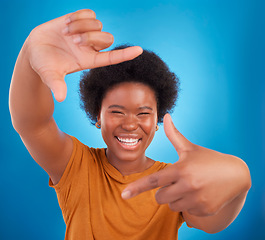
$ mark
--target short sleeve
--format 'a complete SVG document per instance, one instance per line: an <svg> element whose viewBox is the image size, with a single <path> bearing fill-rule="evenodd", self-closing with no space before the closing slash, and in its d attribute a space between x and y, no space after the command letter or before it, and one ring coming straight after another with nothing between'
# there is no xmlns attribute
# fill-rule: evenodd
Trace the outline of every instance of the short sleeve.
<svg viewBox="0 0 265 240"><path fill-rule="evenodd" d="M75 164L79 164L76 162L81 161L81 149L77 149L82 147L78 146L78 141L75 137L71 136L70 137L72 138L73 142L73 150L69 161L59 182L55 185L54 186L50 177L49 182L49 186L54 188L57 191L55 192L60 192L61 189L70 181L74 174L74 169L73 171L74 165Z"/></svg>
<svg viewBox="0 0 265 240"><path fill-rule="evenodd" d="M88 178L88 173L89 159L91 159L91 152L88 147L79 141L75 138L71 136L73 143L73 149L72 154L64 172L59 182L55 186L49 178L49 186L54 188L56 192L58 200L59 205L62 211L65 222L67 222L72 211L75 207L78 202L78 200L82 194L83 188L88 186L88 182L83 180Z"/></svg>

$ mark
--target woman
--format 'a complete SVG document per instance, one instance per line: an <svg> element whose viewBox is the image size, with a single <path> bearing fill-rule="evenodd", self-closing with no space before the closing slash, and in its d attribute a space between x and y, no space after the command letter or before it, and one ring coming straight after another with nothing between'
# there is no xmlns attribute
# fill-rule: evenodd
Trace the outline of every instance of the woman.
<svg viewBox="0 0 265 240"><path fill-rule="evenodd" d="M35 28L25 42L18 57L11 83L10 94L10 109L13 125L22 138L23 142L34 159L50 176L50 185L55 188L60 206L67 226L65 239L177 239L177 230L185 220L189 226L211 233L223 230L234 220L242 208L251 183L249 171L246 165L241 159L198 146L190 142L174 127L169 114L177 97L178 79L172 74L158 57L138 47L129 47L106 52L98 52L112 45L113 39L111 34L101 31L102 24L91 10L82 10L53 20ZM73 137L59 130L52 116L54 108L52 93L57 101L63 101L66 96L66 87L64 75L89 68L103 67L108 65L112 66L95 69L84 75L80 85L80 90L83 106L91 120L100 128L107 149L94 149L86 146ZM158 124L163 118L165 133L179 154L179 161L171 165L155 161L145 156L145 151L153 139ZM156 69L157 80L144 78ZM121 74L127 71L127 77Z"/></svg>

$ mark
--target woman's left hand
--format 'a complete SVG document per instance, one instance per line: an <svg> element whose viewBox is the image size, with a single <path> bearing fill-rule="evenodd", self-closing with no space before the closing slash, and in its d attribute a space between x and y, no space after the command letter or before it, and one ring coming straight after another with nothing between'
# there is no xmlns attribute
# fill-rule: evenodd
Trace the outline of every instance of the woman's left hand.
<svg viewBox="0 0 265 240"><path fill-rule="evenodd" d="M164 128L166 135L176 150L179 156L179 160L175 163L160 171L140 179L128 185L121 195L125 199L133 197L141 193L152 189L159 188L156 194L156 199L159 204L168 204L171 210L179 212L187 212L192 215L197 216L211 216L216 214L226 205L238 196L243 192L248 190L250 186L250 176L248 168L242 160L234 156L225 154L196 145L187 140L175 127L169 114L166 114L164 118Z"/></svg>

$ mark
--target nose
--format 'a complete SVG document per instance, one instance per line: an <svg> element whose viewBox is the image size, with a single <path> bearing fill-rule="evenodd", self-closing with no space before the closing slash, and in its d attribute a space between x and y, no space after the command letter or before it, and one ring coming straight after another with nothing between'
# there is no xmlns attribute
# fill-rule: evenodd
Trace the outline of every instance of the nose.
<svg viewBox="0 0 265 240"><path fill-rule="evenodd" d="M138 123L137 119L134 118L136 117L129 115L131 116L128 116L124 118L121 126L124 130L129 131L133 131L137 129L138 127Z"/></svg>

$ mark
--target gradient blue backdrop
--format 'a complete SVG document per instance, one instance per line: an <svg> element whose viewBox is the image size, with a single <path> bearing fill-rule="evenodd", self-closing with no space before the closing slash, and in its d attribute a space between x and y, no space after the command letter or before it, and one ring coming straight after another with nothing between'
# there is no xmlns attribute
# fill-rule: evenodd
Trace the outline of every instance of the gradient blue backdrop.
<svg viewBox="0 0 265 240"><path fill-rule="evenodd" d="M179 240L198 239L210 239L214 240L229 239L265 239L265 196L264 178L265 170L264 157L265 131L264 124L264 89L265 19L264 14L265 6L264 1L252 0L221 1L213 0L138 1L108 1L66 0L62 1L46 0L41 3L36 1L0 0L0 37L1 62L0 105L1 121L0 200L0 239L6 240L21 239L56 240L64 238L65 227L54 190L48 187L48 176L31 158L11 124L8 108L8 94L10 81L16 58L23 43L32 28L42 23L70 12L85 8L92 8L104 25L103 30L111 32L115 38L115 44L125 43L129 42L157 52L167 63L172 71L176 72L181 81L181 91L179 100L173 115L174 123L188 139L200 145L239 156L247 162L252 174L253 185L250 191L244 208L234 223L221 233L210 235L198 230L188 228L184 224L179 233ZM79 72L66 77L68 85L68 95L66 101L60 104L56 104L55 117L61 129L77 137L86 144L96 147L104 147L99 130L90 125L85 115L79 108L79 101L77 91ZM179 158L161 128L147 152L149 156L161 161L174 162Z"/></svg>

